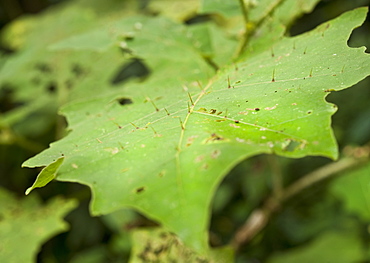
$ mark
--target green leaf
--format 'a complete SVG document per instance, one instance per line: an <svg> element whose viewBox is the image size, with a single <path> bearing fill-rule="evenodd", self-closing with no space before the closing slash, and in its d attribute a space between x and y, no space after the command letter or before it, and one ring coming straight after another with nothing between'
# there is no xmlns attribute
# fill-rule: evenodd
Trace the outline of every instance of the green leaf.
<svg viewBox="0 0 370 263"><path fill-rule="evenodd" d="M3 45L18 51L7 58L1 68L0 91L4 90L9 93L11 104L17 106L0 115L0 128L6 127L23 126L27 127L14 133L25 137L30 136L29 125L23 125L28 122L33 122L32 130L39 130L41 134L50 127L50 122L54 121L58 107L70 101L91 95L110 88L110 80L116 70L126 59L109 36L113 35L109 31L99 34L93 30L105 23L110 25L112 20L116 21L122 15L136 14L138 7L137 0L118 1L110 0L104 2L79 0L72 3L56 5L37 16L24 16L7 25L2 31L1 38ZM77 35L82 35L83 52L77 48L73 50L49 49L64 44L73 45ZM101 64L111 66L103 71ZM96 85L92 91L91 81ZM89 63L80 63L85 60ZM110 41L106 47L107 39ZM106 51L103 56L101 51ZM59 18L63 16L63 22Z"/></svg>
<svg viewBox="0 0 370 263"><path fill-rule="evenodd" d="M270 6L269 15L266 16L257 23L255 23L249 26L248 39L248 48L245 53L244 58L263 51L269 49L271 53L274 53L274 44L279 41L288 33L287 30L297 17L301 16L302 14L311 12L314 7L320 0L299 1L293 0L285 0L274 6ZM264 6L259 3L259 6ZM271 1L272 3L277 1ZM269 5L265 5L267 8Z"/></svg>
<svg viewBox="0 0 370 263"><path fill-rule="evenodd" d="M65 160L59 171L57 180L82 183L91 187L93 195L90 211L95 215L105 214L127 207L135 208L150 218L159 222L168 230L178 235L186 244L200 252L207 252L207 233L210 203L217 186L230 169L243 159L262 153L270 153L296 158L311 155L320 155L335 159L337 155L337 145L330 126L331 116L336 110L335 105L329 104L323 100L329 92L344 89L365 78L370 72L369 56L364 53L364 48L354 49L348 47L346 43L352 30L362 24L368 9L362 8L347 13L303 35L291 38L284 38L274 44L273 54L270 50L252 54L247 59L224 69L212 78L213 71L204 61L187 35L188 31L181 25L159 18L149 18L140 31L127 45L139 57L145 61L152 71L148 79L140 83L131 83L123 88L99 93L99 97L91 97L71 103L60 110L67 118L71 132L66 138L52 144L50 148L22 164L31 167L49 164L63 154ZM131 19L131 28L138 21Z"/></svg>
<svg viewBox="0 0 370 263"><path fill-rule="evenodd" d="M357 262L361 262L364 260L363 256L362 245L358 237L352 234L353 233L328 232L315 239L312 243L300 248L291 249L286 252L272 256L268 263L293 263L298 262L302 263L321 262L334 262L338 263Z"/></svg>
<svg viewBox="0 0 370 263"><path fill-rule="evenodd" d="M226 17L236 16L240 16L241 14L240 6L239 5L238 0L225 1L219 0L202 0L201 3L200 11L203 13L218 13Z"/></svg>
<svg viewBox="0 0 370 263"><path fill-rule="evenodd" d="M55 198L49 201L47 205L41 205L41 203L35 195L18 200L11 194L5 190L0 188L0 238L1 242L0 247L0 262L35 262L36 256L44 242L56 234L66 231L68 227L66 223L61 219L78 205L75 200L65 200L61 198Z"/></svg>
<svg viewBox="0 0 370 263"><path fill-rule="evenodd" d="M343 200L346 208L348 212L354 213L361 217L365 222L370 222L370 164L367 164L359 169L347 172L337 179L335 181L331 186L331 192L336 196Z"/></svg>
<svg viewBox="0 0 370 263"><path fill-rule="evenodd" d="M61 157L56 160L48 165L49 166L44 167L37 177L33 185L26 190L25 194L28 195L33 189L43 187L49 183L51 181L56 178L56 175L60 166L61 166L64 160L64 157Z"/></svg>
<svg viewBox="0 0 370 263"><path fill-rule="evenodd" d="M233 262L233 251L228 247L213 249L211 250L209 255L206 256L198 254L188 248L174 235L160 228L149 228L145 229L138 229L133 231L132 234L133 247L131 257L129 263L152 262L208 262L212 263Z"/></svg>
<svg viewBox="0 0 370 263"><path fill-rule="evenodd" d="M192 32L192 39L194 39L194 46L198 48L204 57L211 60L219 67L226 65L228 63L232 62L237 43L237 41L229 36L213 23L200 23L189 26L189 31Z"/></svg>
<svg viewBox="0 0 370 263"><path fill-rule="evenodd" d="M160 15L168 17L172 19L180 22L185 20L189 18L195 14L199 6L199 0L176 1L158 0L154 0L156 1L149 1L147 8L147 9L156 14L160 14Z"/></svg>

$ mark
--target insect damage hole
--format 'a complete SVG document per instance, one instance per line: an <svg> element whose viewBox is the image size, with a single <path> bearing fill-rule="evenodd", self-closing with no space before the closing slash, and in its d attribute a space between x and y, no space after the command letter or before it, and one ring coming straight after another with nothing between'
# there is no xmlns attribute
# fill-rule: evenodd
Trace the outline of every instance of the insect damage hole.
<svg viewBox="0 0 370 263"><path fill-rule="evenodd" d="M143 186L138 188L135 190L135 193L139 194L144 192L146 189L147 188Z"/></svg>
<svg viewBox="0 0 370 263"><path fill-rule="evenodd" d="M296 150L301 148L301 147L305 145L300 142L293 139L286 139L285 142L282 143L282 149L283 151L292 152Z"/></svg>
<svg viewBox="0 0 370 263"><path fill-rule="evenodd" d="M131 99L127 98L119 98L117 99L116 99L119 104L123 106L126 105L133 104L133 101Z"/></svg>
<svg viewBox="0 0 370 263"><path fill-rule="evenodd" d="M56 93L57 89L57 83L53 81L52 81L48 83L46 87L46 90L50 93Z"/></svg>
<svg viewBox="0 0 370 263"><path fill-rule="evenodd" d="M120 67L114 77L110 80L111 85L118 85L123 83L132 78L136 78L143 79L150 75L150 70L141 59L135 58L136 59L132 59L129 63L126 63Z"/></svg>
<svg viewBox="0 0 370 263"><path fill-rule="evenodd" d="M215 133L213 133L209 136L211 137L206 138L202 143L203 144L213 143L220 142L225 142L229 140Z"/></svg>

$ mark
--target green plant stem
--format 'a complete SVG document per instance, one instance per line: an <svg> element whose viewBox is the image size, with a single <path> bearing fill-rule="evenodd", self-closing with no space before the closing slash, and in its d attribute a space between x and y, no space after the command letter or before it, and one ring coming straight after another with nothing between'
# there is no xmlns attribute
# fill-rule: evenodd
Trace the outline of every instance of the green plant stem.
<svg viewBox="0 0 370 263"><path fill-rule="evenodd" d="M348 158L344 158L337 162L331 163L320 168L306 175L285 189L281 198L281 202L283 202L304 190L312 185L340 172L347 169L357 165L362 161L352 157Z"/></svg>
<svg viewBox="0 0 370 263"><path fill-rule="evenodd" d="M245 23L245 25L247 25L249 21L248 17L247 8L245 4L244 0L239 0L240 6L242 10L243 16Z"/></svg>
<svg viewBox="0 0 370 263"><path fill-rule="evenodd" d="M240 56L244 51L248 41L249 35L248 27L249 19L247 10L247 6L245 4L244 0L239 0L240 8L241 8L244 20L244 31L242 41L240 45L236 54L236 58Z"/></svg>
<svg viewBox="0 0 370 263"><path fill-rule="evenodd" d="M258 208L253 211L242 227L238 229L230 245L236 250L240 249L242 245L246 244L256 236L267 224L272 214L279 210L282 204L289 199L300 193L305 189L319 182L347 169L355 167L370 161L368 152L364 157L346 157L336 162L328 164L304 176L303 177L284 189L277 197L275 193L267 199L263 206Z"/></svg>

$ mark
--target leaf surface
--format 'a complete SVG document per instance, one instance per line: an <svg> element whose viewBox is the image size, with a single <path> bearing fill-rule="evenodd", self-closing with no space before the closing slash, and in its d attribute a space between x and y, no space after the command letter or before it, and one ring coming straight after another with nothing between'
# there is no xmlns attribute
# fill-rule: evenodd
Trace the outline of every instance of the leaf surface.
<svg viewBox="0 0 370 263"><path fill-rule="evenodd" d="M63 163L64 157L60 157L46 167L42 169L33 185L26 190L25 194L28 195L33 189L42 187L46 185L55 178L58 170L61 164Z"/></svg>
<svg viewBox="0 0 370 263"><path fill-rule="evenodd" d="M19 201L7 191L0 189L0 214L1 218L0 225L0 238L1 242L0 247L0 262L34 262L42 244L51 237L68 229L67 224L61 219L78 204L73 200L66 200L59 198L55 198L46 205L44 207L36 197L32 195ZM20 251L20 244L23 249Z"/></svg>
<svg viewBox="0 0 370 263"><path fill-rule="evenodd" d="M123 90L103 92L97 97L91 97L71 103L62 109L62 113L67 116L71 133L63 139L52 144L50 148L25 162L24 167L44 166L63 155L65 159L59 170L57 180L87 184L92 190L91 212L95 215L106 214L124 207L135 208L149 217L160 222L166 229L175 233L190 247L203 252L207 250L207 234L210 202L217 186L230 169L243 159L262 153L271 153L296 158L308 155L320 155L335 159L337 155L337 146L330 126L331 116L337 109L323 100L329 92L343 89L355 84L370 73L369 57L364 52L364 48L354 49L347 47L346 42L353 28L360 26L366 16L367 8L361 8L347 13L303 35L291 38L284 38L274 44L274 53L269 50L254 54L236 64L225 68L212 78L212 69L202 60L182 27L163 19L152 18L142 27L141 36L126 44L151 67L152 75L143 83L131 83ZM203 83L208 78L208 84Z"/></svg>
<svg viewBox="0 0 370 263"><path fill-rule="evenodd" d="M358 237L352 233L329 232L321 235L312 242L304 247L293 249L285 253L278 254L272 257L268 262L271 263L293 263L295 262L308 263L317 261L322 262L336 262L340 263L353 262L360 262L364 260L361 244Z"/></svg>
<svg viewBox="0 0 370 263"><path fill-rule="evenodd" d="M353 171L350 171L344 174L333 183L330 188L332 193L340 198L344 201L346 209L351 213L355 213L366 222L370 222L370 164L366 165Z"/></svg>
<svg viewBox="0 0 370 263"><path fill-rule="evenodd" d="M232 249L227 247L214 249L211 250L209 255L205 256L202 256L195 253L187 247L174 235L160 228L149 228L145 229L134 230L132 234L133 249L129 263L152 262L204 262L216 263L229 262L234 262Z"/></svg>

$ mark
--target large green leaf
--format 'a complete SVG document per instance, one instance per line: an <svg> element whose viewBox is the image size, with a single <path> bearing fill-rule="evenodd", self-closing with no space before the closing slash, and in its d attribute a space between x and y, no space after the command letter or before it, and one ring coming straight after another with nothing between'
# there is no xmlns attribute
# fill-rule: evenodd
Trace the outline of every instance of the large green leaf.
<svg viewBox="0 0 370 263"><path fill-rule="evenodd" d="M3 189L0 189L0 242L0 262L34 262L37 254L43 243L53 236L68 229L67 224L61 219L78 204L73 200L65 200L60 198L56 198L49 201L47 205L42 205L36 196L32 196L19 200L10 193Z"/></svg>
<svg viewBox="0 0 370 263"><path fill-rule="evenodd" d="M308 33L292 38L284 38L274 43L273 54L270 50L250 55L247 59L222 70L205 85L203 80L211 77L212 71L201 58L189 39L182 37L188 32L181 26L160 18L152 18L143 26L139 37L127 42L127 46L148 64L152 70L152 76L145 82L127 85L122 89L101 92L98 97L89 97L64 106L61 112L67 116L71 133L63 139L52 144L50 148L25 162L23 166L31 167L48 165L63 154L65 158L57 176L57 180L87 184L92 190L91 212L95 215L106 214L124 207L134 208L160 223L170 231L175 233L191 247L203 252L207 250L207 233L210 203L216 187L229 170L243 159L260 153L272 153L295 158L311 155L318 155L337 158L337 147L330 125L330 118L337 108L323 100L330 91L340 90L355 84L370 73L370 61L363 48L352 49L347 46L346 42L352 30L364 21L367 9L362 8L344 14Z"/></svg>

